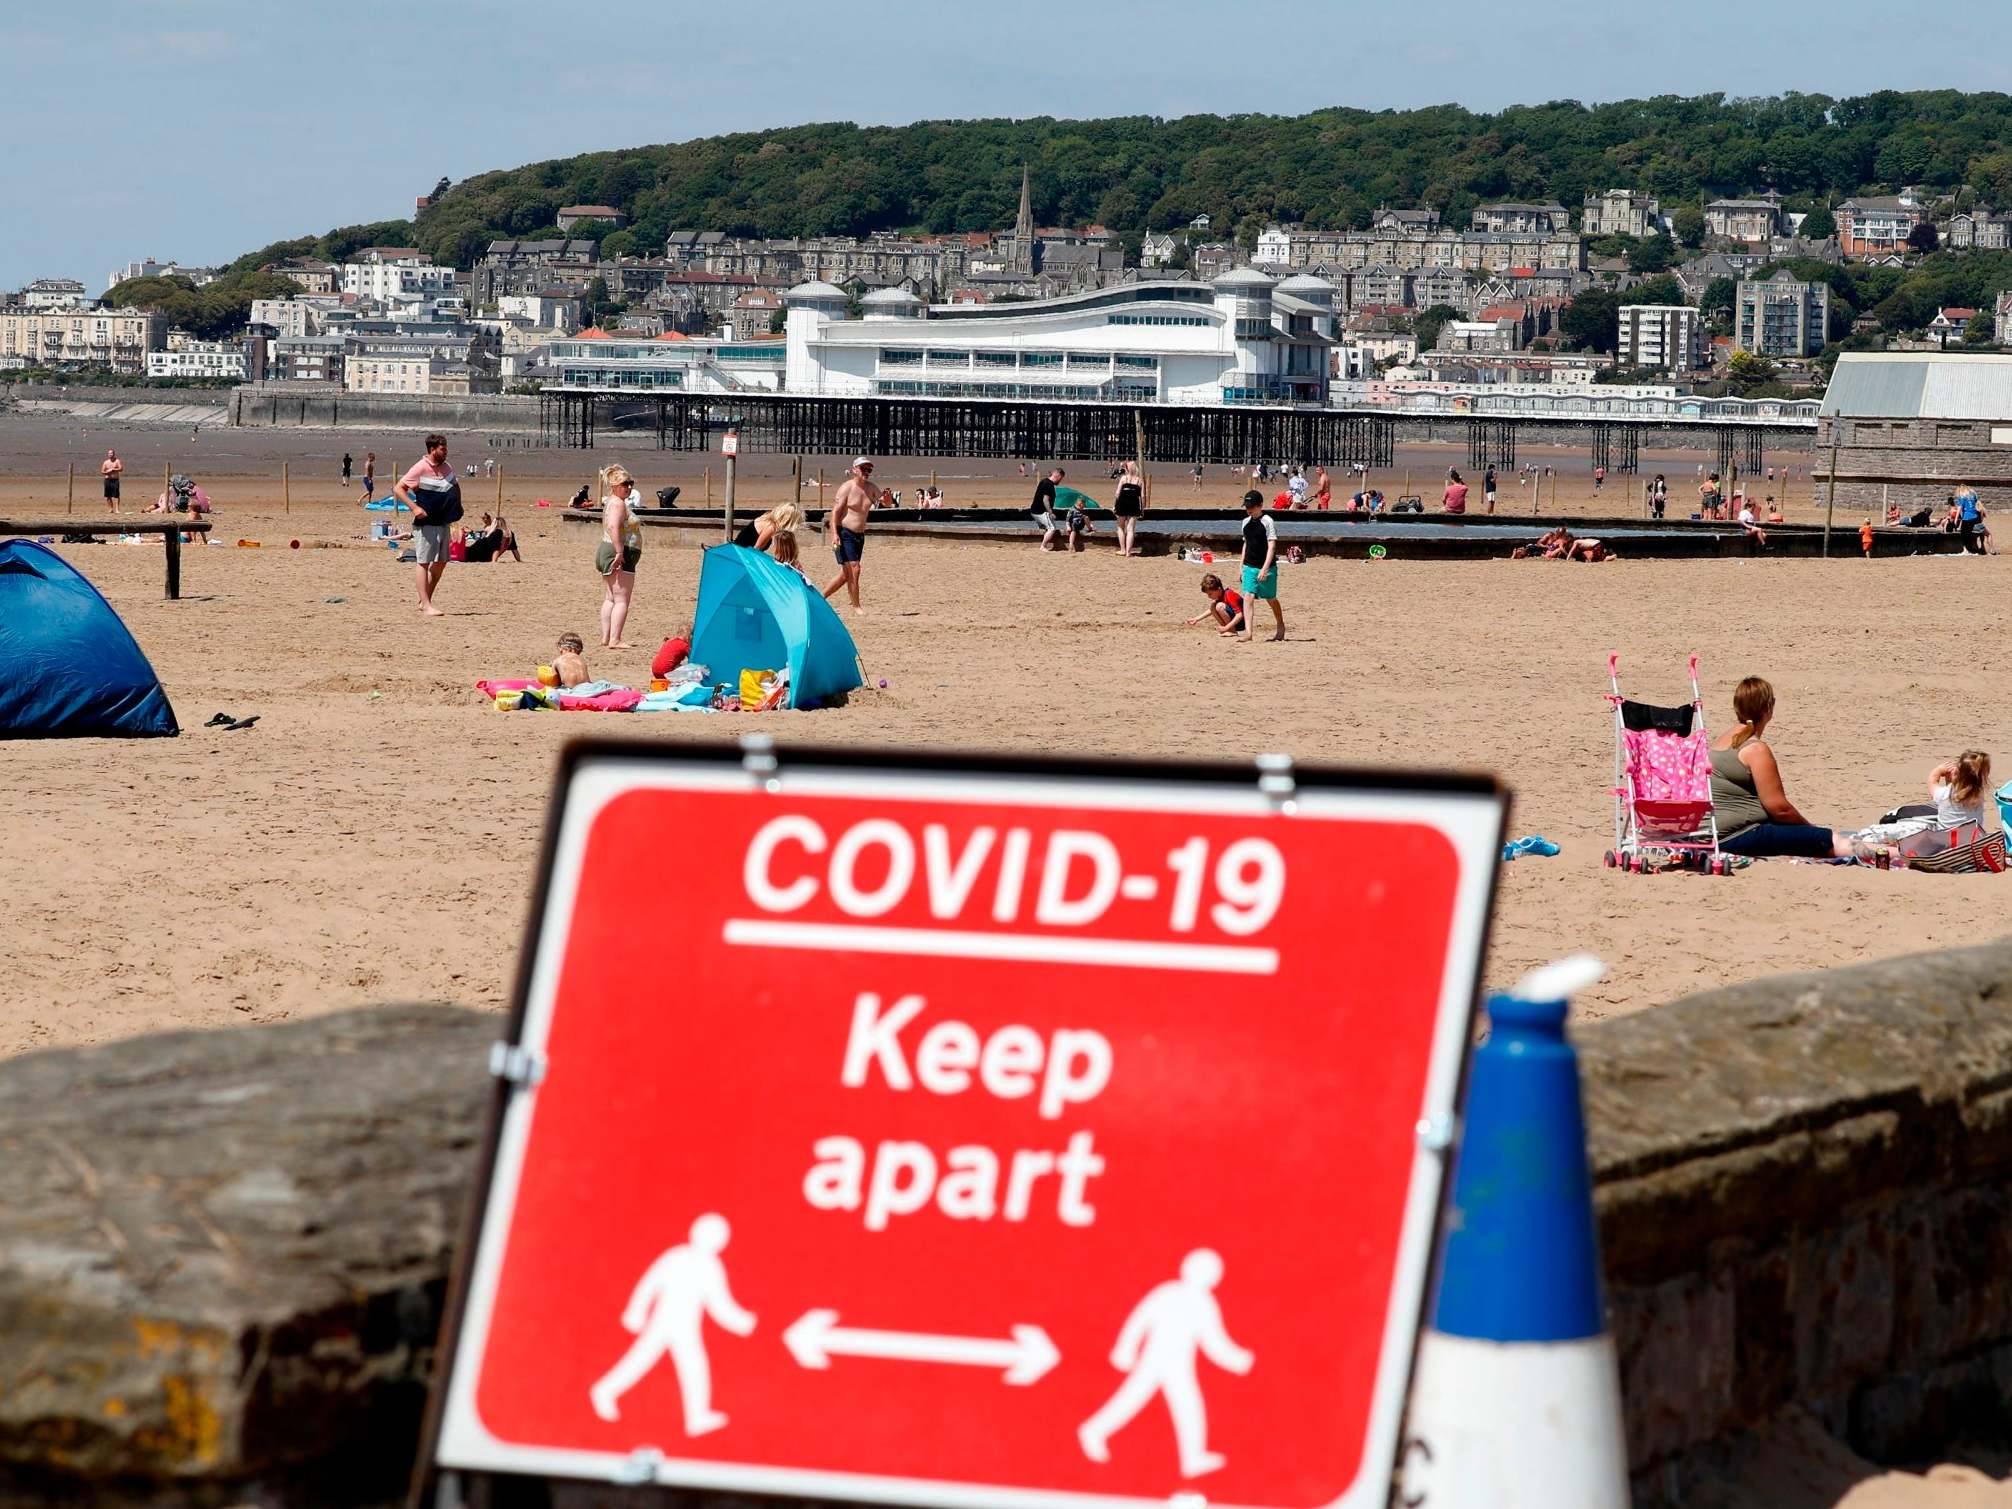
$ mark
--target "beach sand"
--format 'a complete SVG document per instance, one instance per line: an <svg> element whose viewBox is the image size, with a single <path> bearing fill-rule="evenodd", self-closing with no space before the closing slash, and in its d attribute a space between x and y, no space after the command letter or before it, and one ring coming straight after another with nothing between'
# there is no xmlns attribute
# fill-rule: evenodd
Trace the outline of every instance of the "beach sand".
<svg viewBox="0 0 2012 1509"><path fill-rule="evenodd" d="M1084 556L1039 554L1031 531L1024 547L881 537L870 544L856 637L870 676L889 680L843 709L762 721L762 731L805 742L1242 759L1275 748L1310 762L1491 771L1514 790L1513 832L1548 835L1564 852L1507 865L1486 974L1492 985L1572 949L1592 948L1612 970L1579 1004L1588 1017L1630 1011L1726 981L1962 944L2003 930L2000 881L1769 862L1730 878L1626 876L1601 868L1613 821L1606 652L1621 653L1625 689L1648 700L1682 701L1686 653L1698 651L1715 728L1740 675L1767 674L1782 697L1773 737L1793 797L1816 820L1855 825L1920 794L1925 772L1966 745L2001 749L2012 698L1983 652L2007 631L2007 566L1996 559L1622 561L1598 566L1317 559L1283 570L1288 643L1239 645L1181 623L1201 606L1198 569L1166 557L1118 560L1104 532ZM185 729L177 741L9 743L0 758L19 815L0 842L21 944L0 997L0 1051L94 1041L161 1028L272 1020L364 1002L419 998L501 1008L512 980L556 747L572 736L732 739L753 725L733 718L512 717L493 712L473 689L478 677L527 675L568 628L596 638L595 525L565 525L534 498L563 499L598 464L621 458L650 490L682 475L688 502L704 488L693 458L630 450L504 454L505 496L526 560L448 569L435 622L416 615L412 571L366 541L368 518L336 483L336 457L377 449L382 480L417 454L412 437L261 431L79 433L77 425L0 417L0 515L60 511L67 458L92 470L109 442L129 460L128 507L163 463L191 472L217 500L216 538L262 543L188 550L183 602L163 602L160 544L63 546L121 612L162 676ZM687 623L701 554L692 533L652 530L636 593L631 652L589 654L596 675L639 684L655 644ZM1018 503L1027 485L998 464L937 462L951 500ZM744 509L789 496L785 462L771 456L748 465ZM1573 507L1613 510L1618 495L1592 496L1582 456L1566 478ZM261 715L256 729L224 734L201 726L215 711ZM1214 468L1202 497L1232 507L1240 488ZM928 474L928 463L893 461L891 482ZM280 511L280 459L291 465L291 514ZM812 573L829 571L827 553L806 533ZM101 511L94 475L78 515Z"/></svg>
<svg viewBox="0 0 2012 1509"><path fill-rule="evenodd" d="M1106 531L1082 557L988 544L877 538L866 553L866 614L851 621L869 676L888 680L837 711L763 718L505 716L474 692L477 677L526 675L567 628L596 637L595 526L563 524L535 499L562 500L610 459L702 502L705 460L646 451L502 452L505 500L526 560L448 568L438 621L416 615L412 570L365 540L369 518L335 482L339 454L378 450L381 487L417 455L416 437L336 432L120 431L0 415L0 516L61 512L68 461L79 463L76 514L99 514L95 467L109 441L128 458L127 507L154 495L164 463L192 473L217 500L216 538L260 542L188 550L183 602L163 601L161 545L62 546L120 611L161 674L185 729L179 739L0 744L13 815L0 838L16 945L0 996L0 1054L182 1027L271 1021L363 1003L426 999L499 1010L512 983L556 749L571 736L728 740L751 728L805 742L1244 759L1264 749L1359 766L1486 770L1514 790L1513 832L1547 834L1564 852L1506 865L1485 978L1496 985L1572 949L1593 949L1612 969L1578 1004L1589 1018L1631 1011L1732 980L1964 944L2004 930L2005 881L1767 862L1731 878L1626 876L1600 866L1613 820L1606 653L1618 650L1630 694L1682 701L1686 654L1699 652L1712 726L1723 727L1734 681L1764 673L1782 697L1774 738L1792 796L1817 820L1856 824L1919 794L1928 768L1969 744L2003 752L2012 698L1988 651L2006 635L2012 574L1995 559L1625 561L1598 566L1317 559L1282 571L1289 642L1242 646L1181 624L1200 607L1199 570L1166 557L1118 560ZM2006 1487L1888 1476L1807 1442L1789 1444L1714 1501L1735 1506L2005 1504ZM597 675L640 683L655 644L687 623L700 561L696 535L653 530L637 586L631 653L588 652ZM1584 454L1525 452L1560 467L1561 509L1593 517L1636 514L1640 489L1621 477L1595 496ZM1028 488L1007 465L936 462L949 502L1021 506ZM784 461L759 456L742 468L744 511L790 496ZM1433 500L1452 448L1410 448L1394 470ZM1647 458L1687 498L1697 455ZM1213 467L1201 498L1232 511L1242 484ZM902 487L929 478L930 463L892 461L881 479ZM1196 501L1184 468L1160 475L1161 501ZM1817 516L1800 455L1791 518ZM217 710L261 718L244 733L202 727ZM1081 464L1070 478L1098 492L1105 469ZM806 561L819 576L829 557L806 531ZM1529 511L1529 493L1508 485L1503 510ZM280 461L290 464L291 513L281 512ZM487 481L471 488L472 513L493 504ZM454 459L487 452L457 436Z"/></svg>

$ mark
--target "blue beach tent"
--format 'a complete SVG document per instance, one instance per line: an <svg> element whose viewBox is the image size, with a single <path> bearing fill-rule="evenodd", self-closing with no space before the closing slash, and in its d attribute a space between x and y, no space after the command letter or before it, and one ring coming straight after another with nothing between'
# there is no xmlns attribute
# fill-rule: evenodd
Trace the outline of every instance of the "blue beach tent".
<svg viewBox="0 0 2012 1509"><path fill-rule="evenodd" d="M143 737L177 735L175 715L151 665L116 612L85 577L55 552L25 539L0 540L0 739L77 736Z"/></svg>
<svg viewBox="0 0 2012 1509"><path fill-rule="evenodd" d="M789 668L792 707L841 693L862 685L855 643L832 607L795 572L761 552L724 543L707 550L703 561L692 636L691 659L707 667L710 683L737 687L742 670Z"/></svg>

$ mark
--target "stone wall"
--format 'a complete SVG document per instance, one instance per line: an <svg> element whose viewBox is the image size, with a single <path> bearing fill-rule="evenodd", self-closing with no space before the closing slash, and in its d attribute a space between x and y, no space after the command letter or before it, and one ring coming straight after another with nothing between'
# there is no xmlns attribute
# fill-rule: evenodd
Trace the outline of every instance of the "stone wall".
<svg viewBox="0 0 2012 1509"><path fill-rule="evenodd" d="M438 1008L381 1007L266 1028L161 1037L0 1062L0 1504L393 1503L410 1466L448 1267L488 1101L485 1053L499 1018ZM1580 1030L1596 1195L1639 1506L1682 1504L1771 1425L1812 1421L1868 1459L1927 1457L1957 1440L2007 1441L2012 1363L2012 941L1847 970L1760 980Z"/></svg>
<svg viewBox="0 0 2012 1509"><path fill-rule="evenodd" d="M1693 1480L1793 1403L1807 1409L1859 1454L1879 1462L1926 1457L1958 1439L2006 1440L2012 1363L2012 941L1858 968L1760 980L1586 1029L1580 1034L1601 1231L1639 1504L1682 1503Z"/></svg>
<svg viewBox="0 0 2012 1509"><path fill-rule="evenodd" d="M233 425L324 428L355 427L410 429L421 433L434 428L448 433L490 430L537 432L540 421L540 400L534 395L447 396L443 395L346 393L324 384L266 384L241 386L230 394Z"/></svg>
<svg viewBox="0 0 2012 1509"><path fill-rule="evenodd" d="M1988 510L2012 511L2012 420L1997 424L1971 420L1825 418L1820 420L1811 472L1819 500L1826 498L1832 462L1832 443L1836 440L1836 500L1839 516L1875 516L1889 500L1907 510L1924 501L1941 510L1950 494L1966 482L1975 487ZM1994 443L1993 432L2005 435L2007 443Z"/></svg>

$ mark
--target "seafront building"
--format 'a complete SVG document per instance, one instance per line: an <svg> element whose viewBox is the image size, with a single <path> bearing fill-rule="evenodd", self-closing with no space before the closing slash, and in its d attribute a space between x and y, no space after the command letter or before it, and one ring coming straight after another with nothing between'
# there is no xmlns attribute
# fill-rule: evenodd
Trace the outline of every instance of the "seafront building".
<svg viewBox="0 0 2012 1509"><path fill-rule="evenodd" d="M8 306L0 309L0 370L33 367L92 366L125 375L145 376L148 352L163 350L167 341L167 317L135 308L113 309L100 308L35 310Z"/></svg>
<svg viewBox="0 0 2012 1509"><path fill-rule="evenodd" d="M848 318L846 291L820 280L800 284L784 294L785 334L781 340L561 339L551 345L551 362L560 388L718 393L782 391L821 396L895 396L1201 403L1325 402L1336 336L1333 284L1304 274L1279 281L1245 267L1207 284L1185 280L1132 283L1053 299L1002 304L926 304L912 293L890 287L865 296L858 318Z"/></svg>
<svg viewBox="0 0 2012 1509"><path fill-rule="evenodd" d="M204 379L243 382L251 375L246 346L237 342L184 340L170 349L148 353L146 359L146 376L150 379Z"/></svg>

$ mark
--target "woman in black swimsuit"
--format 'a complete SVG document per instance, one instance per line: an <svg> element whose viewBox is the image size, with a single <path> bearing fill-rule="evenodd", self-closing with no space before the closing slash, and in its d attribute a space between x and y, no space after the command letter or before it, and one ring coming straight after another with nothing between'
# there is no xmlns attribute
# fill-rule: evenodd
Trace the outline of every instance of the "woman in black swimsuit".
<svg viewBox="0 0 2012 1509"><path fill-rule="evenodd" d="M1127 459L1122 466L1113 510L1116 522L1119 552L1123 556L1132 556L1139 553L1135 548L1135 534L1137 522L1143 511L1143 487L1136 462Z"/></svg>

